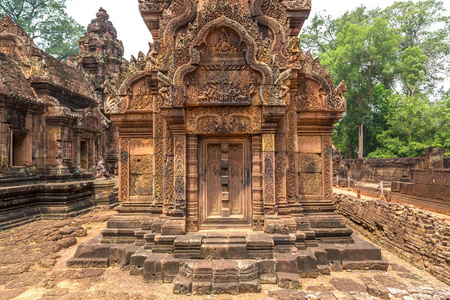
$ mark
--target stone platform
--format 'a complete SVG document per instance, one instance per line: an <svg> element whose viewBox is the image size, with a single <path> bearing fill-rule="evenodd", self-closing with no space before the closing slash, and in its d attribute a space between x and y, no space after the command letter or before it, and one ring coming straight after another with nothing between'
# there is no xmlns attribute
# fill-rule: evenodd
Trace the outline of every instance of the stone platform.
<svg viewBox="0 0 450 300"><path fill-rule="evenodd" d="M261 291L261 284L277 284L281 287L294 289L301 287L301 278L313 278L321 274L329 274L333 271L341 271L345 269L384 270L388 269L388 263L382 260L380 249L358 237L353 236L344 243L334 243L330 241L320 241L314 240L304 243L308 235L301 232L285 234L271 234L248 230L202 231L180 235L163 235L159 233L140 233L146 242L142 244L139 240L133 244L104 244L100 235L80 245L75 254L66 264L71 267L107 267L114 264L129 266L131 275L141 275L146 282L158 282L173 283L173 293L214 294L257 293Z"/></svg>

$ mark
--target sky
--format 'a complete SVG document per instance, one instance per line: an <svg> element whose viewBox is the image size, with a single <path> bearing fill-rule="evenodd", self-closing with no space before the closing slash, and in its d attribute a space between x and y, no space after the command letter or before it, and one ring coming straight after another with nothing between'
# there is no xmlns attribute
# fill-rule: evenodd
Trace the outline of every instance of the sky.
<svg viewBox="0 0 450 300"><path fill-rule="evenodd" d="M140 50L146 54L149 48L148 43L152 41L151 35L143 21L139 13L138 6L138 0L69 0L67 3L67 13L71 16L81 25L86 26L93 20L100 7L105 8L110 16L110 20L118 31L118 39L123 41L125 51L125 58L129 59L133 54L136 58ZM316 13L325 10L327 14L334 16L338 16L361 5L365 5L369 10L378 7L384 8L394 3L394 0L342 0L338 1L334 0L312 0L312 8L310 18ZM444 0L444 5L447 10L446 14L450 14L450 0ZM307 27L308 21L305 24Z"/></svg>

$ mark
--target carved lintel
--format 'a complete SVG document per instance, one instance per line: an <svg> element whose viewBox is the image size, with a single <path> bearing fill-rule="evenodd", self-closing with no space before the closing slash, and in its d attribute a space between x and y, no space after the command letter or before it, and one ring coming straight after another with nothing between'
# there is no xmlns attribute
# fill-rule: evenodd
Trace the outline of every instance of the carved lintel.
<svg viewBox="0 0 450 300"><path fill-rule="evenodd" d="M162 115L170 127L177 127L177 125L180 125L185 124L185 113L183 108L162 108L161 111Z"/></svg>

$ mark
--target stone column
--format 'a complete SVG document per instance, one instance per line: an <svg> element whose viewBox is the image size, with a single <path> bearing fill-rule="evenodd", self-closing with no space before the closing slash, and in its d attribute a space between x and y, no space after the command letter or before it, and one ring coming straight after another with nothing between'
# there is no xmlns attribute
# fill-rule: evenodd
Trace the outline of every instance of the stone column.
<svg viewBox="0 0 450 300"><path fill-rule="evenodd" d="M186 139L185 124L177 124L171 126L173 135L174 147L174 193L175 209L170 212L170 215L177 216L185 216L186 212Z"/></svg>
<svg viewBox="0 0 450 300"><path fill-rule="evenodd" d="M189 231L198 231L198 218L199 214L198 195L199 188L198 183L198 137L195 135L187 135L187 176L186 180L187 188L186 186L187 194L187 219Z"/></svg>
<svg viewBox="0 0 450 300"><path fill-rule="evenodd" d="M263 230L264 222L263 190L263 185L262 160L262 139L261 135L253 135L252 138L252 192L253 214L253 230Z"/></svg>
<svg viewBox="0 0 450 300"><path fill-rule="evenodd" d="M120 138L119 140L120 146L119 144L120 149L119 170L120 177L119 186L119 192L120 198L119 196L120 201L125 202L129 202L129 146L130 138Z"/></svg>
<svg viewBox="0 0 450 300"><path fill-rule="evenodd" d="M75 149L75 164L77 168L81 168L81 134L82 133L79 132L75 133L75 139L74 143Z"/></svg>
<svg viewBox="0 0 450 300"><path fill-rule="evenodd" d="M279 215L288 215L290 212L289 205L287 201L286 192L286 146L285 123L285 118L283 118L280 123L281 125L276 134L275 135L275 191L276 203Z"/></svg>
<svg viewBox="0 0 450 300"><path fill-rule="evenodd" d="M275 128L266 128L265 130L263 129L262 139L263 161L263 186L264 208L265 215L274 215L276 211L275 206L275 153Z"/></svg>

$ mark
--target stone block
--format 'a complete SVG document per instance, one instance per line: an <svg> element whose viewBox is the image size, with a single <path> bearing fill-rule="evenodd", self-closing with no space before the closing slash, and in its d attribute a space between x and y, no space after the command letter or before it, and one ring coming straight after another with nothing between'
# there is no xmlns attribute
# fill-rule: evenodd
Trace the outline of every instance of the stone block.
<svg viewBox="0 0 450 300"><path fill-rule="evenodd" d="M277 277L275 272L273 273L263 273L259 275L260 283L263 284L276 284L277 282Z"/></svg>
<svg viewBox="0 0 450 300"><path fill-rule="evenodd" d="M256 280L239 282L239 293L260 293L261 291L261 285L260 280L256 279L254 279Z"/></svg>
<svg viewBox="0 0 450 300"><path fill-rule="evenodd" d="M132 245L128 245L125 249L122 262L121 263L121 267L130 265L131 261L131 257L139 248L138 246Z"/></svg>
<svg viewBox="0 0 450 300"><path fill-rule="evenodd" d="M229 258L229 245L227 244L205 244L201 246L203 257L209 259L224 259Z"/></svg>
<svg viewBox="0 0 450 300"><path fill-rule="evenodd" d="M206 295L211 294L212 290L212 285L211 281L200 281L202 282L193 281L192 284L192 294L197 295Z"/></svg>
<svg viewBox="0 0 450 300"><path fill-rule="evenodd" d="M112 245L109 250L109 264L112 265L120 265L124 258L123 258L125 254L125 250L126 246L124 245Z"/></svg>
<svg viewBox="0 0 450 300"><path fill-rule="evenodd" d="M394 182L391 182L391 191L394 192L400 192L401 188L401 183L396 181L392 181Z"/></svg>
<svg viewBox="0 0 450 300"><path fill-rule="evenodd" d="M365 241L360 238L355 236L354 238L355 242L354 244L350 244L341 250L341 261L361 261L370 260L374 261L381 260L381 250L377 247Z"/></svg>
<svg viewBox="0 0 450 300"><path fill-rule="evenodd" d="M294 273L277 272L277 285L283 288L294 289L298 289L302 287L301 281L301 277L298 274Z"/></svg>
<svg viewBox="0 0 450 300"><path fill-rule="evenodd" d="M260 259L262 260L257 260L258 272L259 274L266 273L275 273L275 260L273 259Z"/></svg>
<svg viewBox="0 0 450 300"><path fill-rule="evenodd" d="M145 282L163 282L163 270L162 265L163 267L162 261L170 254L164 253L153 253L145 260L143 268L143 277Z"/></svg>
<svg viewBox="0 0 450 300"><path fill-rule="evenodd" d="M164 259L163 264L163 272L164 282L171 283L179 272L179 268L180 264L179 259L174 258L173 255L169 255Z"/></svg>
<svg viewBox="0 0 450 300"><path fill-rule="evenodd" d="M415 195L415 184L413 183L406 183L402 182L400 185L401 193L404 194L411 195Z"/></svg>
<svg viewBox="0 0 450 300"><path fill-rule="evenodd" d="M276 267L276 271L277 273L281 272L282 273L298 273L299 268L298 265L297 257L295 255L282 253L276 253L275 256Z"/></svg>
<svg viewBox="0 0 450 300"><path fill-rule="evenodd" d="M319 265L326 265L328 262L328 254L326 250L321 247L312 247L310 248L309 248L314 254L316 258L318 266Z"/></svg>
<svg viewBox="0 0 450 300"><path fill-rule="evenodd" d="M192 287L192 293L199 295L210 294L212 290L212 284L213 268L212 261L206 260L201 260L203 261L198 261L194 264L192 278L193 278Z"/></svg>
<svg viewBox="0 0 450 300"><path fill-rule="evenodd" d="M323 247L324 249L327 253L327 260L330 261L335 261L333 262L341 261L341 249L332 244L323 244Z"/></svg>
<svg viewBox="0 0 450 300"><path fill-rule="evenodd" d="M303 250L305 251L300 251L296 255L299 272L300 276L305 278L308 277L314 277L314 278L318 276L317 264L317 260L313 252L309 250Z"/></svg>
<svg viewBox="0 0 450 300"><path fill-rule="evenodd" d="M366 261L343 261L342 264L342 268L346 270L376 270L387 271L387 270L389 266L388 262L383 261L379 260L374 261L368 260L364 260Z"/></svg>
<svg viewBox="0 0 450 300"><path fill-rule="evenodd" d="M176 294L186 294L191 292L192 288L192 280L191 278L187 278L183 276L179 275L178 275L174 278L173 283L173 293Z"/></svg>
<svg viewBox="0 0 450 300"><path fill-rule="evenodd" d="M369 295L380 298L381 299L390 299L389 292L389 290L385 287L380 286L372 284L368 284L367 287L367 291Z"/></svg>
<svg viewBox="0 0 450 300"><path fill-rule="evenodd" d="M161 234L164 235L181 235L185 233L186 227L186 222L184 218L182 219L170 219L165 222L161 227Z"/></svg>

